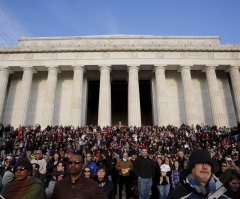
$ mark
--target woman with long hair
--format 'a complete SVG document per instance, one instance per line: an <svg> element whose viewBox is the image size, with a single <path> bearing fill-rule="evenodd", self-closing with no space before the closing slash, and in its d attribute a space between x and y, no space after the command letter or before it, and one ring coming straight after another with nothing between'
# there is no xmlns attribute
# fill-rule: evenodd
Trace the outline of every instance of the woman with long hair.
<svg viewBox="0 0 240 199"><path fill-rule="evenodd" d="M176 187L180 181L180 177L181 169L179 165L179 163L176 159L176 161L174 161L174 164L172 168L171 177L171 185L173 189L176 188Z"/></svg>
<svg viewBox="0 0 240 199"><path fill-rule="evenodd" d="M50 159L47 163L46 169L47 167L47 176L46 174L47 186L50 181L52 177L53 172L57 170L57 166L59 162L60 160L61 162L61 157L59 152L56 151L51 159L51 161Z"/></svg>
<svg viewBox="0 0 240 199"><path fill-rule="evenodd" d="M227 169L226 171L222 173L219 179L228 190L229 194L229 197L237 199L240 199L240 174L234 169Z"/></svg>
<svg viewBox="0 0 240 199"><path fill-rule="evenodd" d="M94 178L93 173L90 167L89 166L85 166L83 170L83 173L86 178L93 179Z"/></svg>

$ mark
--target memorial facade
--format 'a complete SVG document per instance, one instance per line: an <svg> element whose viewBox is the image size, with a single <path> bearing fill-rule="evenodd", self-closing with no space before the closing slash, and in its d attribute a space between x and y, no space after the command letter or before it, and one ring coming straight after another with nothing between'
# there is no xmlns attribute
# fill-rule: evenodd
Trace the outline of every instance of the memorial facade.
<svg viewBox="0 0 240 199"><path fill-rule="evenodd" d="M179 125L183 123L191 125L204 124L223 126L234 126L240 119L240 77L239 73L240 59L240 44L234 45L220 45L220 38L216 36L202 37L189 37L121 35L108 35L104 36L58 37L28 38L20 38L18 46L0 46L0 119L5 124L11 124L15 127L22 125L33 125L37 123L44 127L48 125L74 125L97 124L101 126L122 124L123 125L165 125L170 124Z"/></svg>

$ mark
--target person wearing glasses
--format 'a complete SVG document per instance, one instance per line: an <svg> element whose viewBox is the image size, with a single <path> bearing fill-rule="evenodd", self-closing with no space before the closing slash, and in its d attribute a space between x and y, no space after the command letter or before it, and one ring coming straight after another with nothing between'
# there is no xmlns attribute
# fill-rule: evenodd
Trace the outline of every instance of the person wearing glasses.
<svg viewBox="0 0 240 199"><path fill-rule="evenodd" d="M215 176L219 178L222 173L226 171L229 167L228 163L226 161L222 161L221 164L221 168L217 173L216 171Z"/></svg>
<svg viewBox="0 0 240 199"><path fill-rule="evenodd" d="M167 199L176 199L180 198L191 199L211 199L209 198L216 199L227 199L231 198L228 192L224 186L215 175L211 174L214 169L214 163L208 151L203 149L196 149L190 154L188 168L188 172L185 177L184 182L181 186L179 186L174 189L168 194Z"/></svg>
<svg viewBox="0 0 240 199"><path fill-rule="evenodd" d="M94 176L93 175L91 168L88 166L86 166L83 171L83 173L86 178L93 179Z"/></svg>
<svg viewBox="0 0 240 199"><path fill-rule="evenodd" d="M96 164L92 159L92 154L89 152L88 152L85 157L85 167L90 167L93 175L94 177L96 175L96 171L97 167Z"/></svg>
<svg viewBox="0 0 240 199"><path fill-rule="evenodd" d="M32 170L32 165L27 158L19 158L13 169L14 174L15 178L12 182L3 187L2 192L1 190L0 198L13 199L35 199L33 198L41 199L45 199L45 193L44 188L42 183L38 178L34 178L31 174Z"/></svg>
<svg viewBox="0 0 240 199"><path fill-rule="evenodd" d="M76 154L72 154L68 162L69 172L69 176L61 180L56 183L54 189L51 199L66 199L66 197L69 199L76 199L74 198L83 199L107 199L106 195L103 191L98 185L97 183L90 179L86 178L82 174L83 164L83 160L82 156Z"/></svg>

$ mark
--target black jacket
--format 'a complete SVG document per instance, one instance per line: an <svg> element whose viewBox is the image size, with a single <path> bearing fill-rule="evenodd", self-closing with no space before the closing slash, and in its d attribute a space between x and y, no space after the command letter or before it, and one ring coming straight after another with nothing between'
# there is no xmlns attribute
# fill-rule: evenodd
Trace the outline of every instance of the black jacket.
<svg viewBox="0 0 240 199"><path fill-rule="evenodd" d="M94 182L95 180L103 190L103 192L107 195L108 199L115 199L115 194L114 187L112 181L108 180L106 175L105 179L103 181L99 181L96 175L94 178Z"/></svg>
<svg viewBox="0 0 240 199"><path fill-rule="evenodd" d="M145 158L141 156L140 156L133 162L134 172L136 176L136 177L147 178L153 178L155 173L155 170L154 163L151 159L147 157L148 158Z"/></svg>
<svg viewBox="0 0 240 199"><path fill-rule="evenodd" d="M67 177L59 181L55 184L55 186L51 199L67 199L65 198L72 199L76 199L74 198L83 199L107 199L107 197L97 183L90 179L85 178L82 174L81 177L74 183L72 183L70 177Z"/></svg>

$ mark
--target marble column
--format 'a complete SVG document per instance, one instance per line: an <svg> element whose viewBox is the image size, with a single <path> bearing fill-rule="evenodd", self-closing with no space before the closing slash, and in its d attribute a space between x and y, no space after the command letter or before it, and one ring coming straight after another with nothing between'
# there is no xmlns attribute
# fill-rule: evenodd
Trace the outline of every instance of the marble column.
<svg viewBox="0 0 240 199"><path fill-rule="evenodd" d="M88 98L88 80L86 76L84 76L83 79L83 84L82 99L82 113L81 122L82 126L85 126L87 123L87 110L88 100L87 102Z"/></svg>
<svg viewBox="0 0 240 199"><path fill-rule="evenodd" d="M207 72L206 73L207 80L208 84L208 88L209 92L210 100L211 107L213 120L214 124L218 126L219 127L226 125L227 121L225 117L225 114L223 108L222 100L219 92L219 88L215 70L216 68L216 66L212 66L208 65L210 66L206 66L203 71Z"/></svg>
<svg viewBox="0 0 240 199"><path fill-rule="evenodd" d="M239 65L233 66L235 65L233 65L229 67L229 69L232 85L234 96L235 103L236 107L236 111L237 119L240 123L240 78L239 69Z"/></svg>
<svg viewBox="0 0 240 199"><path fill-rule="evenodd" d="M10 72L11 72L10 69L6 68L0 68L0 122L2 122L3 118L3 113L5 101L7 88L8 81Z"/></svg>
<svg viewBox="0 0 240 199"><path fill-rule="evenodd" d="M73 82L72 94L71 103L70 122L69 121L70 125L76 126L74 127L80 126L82 125L81 121L82 113L82 105L83 87L83 74L85 70L85 67L83 66L74 66L73 69L74 73Z"/></svg>
<svg viewBox="0 0 240 199"><path fill-rule="evenodd" d="M181 66L180 65L179 70L181 73L182 81L184 96L185 113L186 117L186 125L187 123L190 127L193 123L194 127L198 122L199 124L197 113L196 103L195 98L194 92L192 84L191 73L190 74L191 67L189 66Z"/></svg>
<svg viewBox="0 0 240 199"><path fill-rule="evenodd" d="M20 89L20 93L19 97L18 106L17 112L15 116L15 120L14 124L18 127L20 125L25 126L27 121L26 122L27 117L29 101L31 88L32 82L33 74L35 71L33 67L23 67L23 75Z"/></svg>
<svg viewBox="0 0 240 199"><path fill-rule="evenodd" d="M128 71L129 75L128 82L128 125L131 126L141 126L141 113L140 100L139 81L138 75L139 67L140 66L132 65L130 66L128 66Z"/></svg>
<svg viewBox="0 0 240 199"><path fill-rule="evenodd" d="M156 80L157 101L158 122L159 127L160 126L164 125L165 126L169 124L170 124L169 108L168 105L167 89L165 75L165 69L166 69L164 65L155 65L154 68Z"/></svg>
<svg viewBox="0 0 240 199"><path fill-rule="evenodd" d="M48 67L48 75L46 89L44 101L43 112L42 125L44 127L45 127L49 125L53 125L54 110L55 102L55 96L56 92L57 80L59 69L57 66L51 66L53 67Z"/></svg>
<svg viewBox="0 0 240 199"><path fill-rule="evenodd" d="M158 125L158 116L157 101L156 85L156 80L155 76L152 76L151 79L151 93L152 109L153 125Z"/></svg>
<svg viewBox="0 0 240 199"><path fill-rule="evenodd" d="M100 125L102 127L107 125L111 125L111 80L110 78L111 66L101 65L103 66L99 66L100 74L100 83L99 98L98 117L98 125Z"/></svg>

